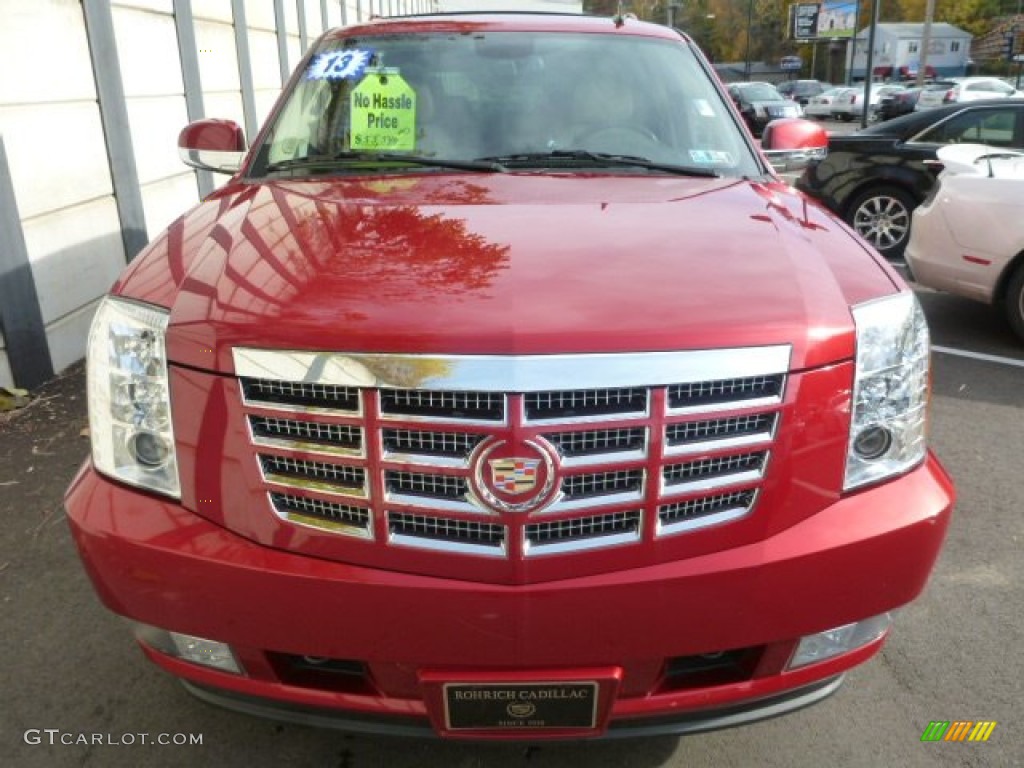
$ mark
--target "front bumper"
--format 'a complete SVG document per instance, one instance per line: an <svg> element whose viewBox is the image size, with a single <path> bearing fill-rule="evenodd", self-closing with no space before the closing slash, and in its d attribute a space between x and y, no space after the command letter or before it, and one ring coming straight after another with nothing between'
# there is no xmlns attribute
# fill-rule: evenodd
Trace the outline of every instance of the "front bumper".
<svg viewBox="0 0 1024 768"><path fill-rule="evenodd" d="M945 536L953 501L952 484L932 457L900 479L844 497L817 515L757 544L650 567L523 586L490 585L384 571L311 558L258 545L214 525L177 505L113 483L86 466L75 480L66 499L69 521L83 561L101 598L111 610L139 622L230 644L246 674L236 675L185 662L144 646L148 656L208 697L240 708L290 719L289 710L355 728L363 721L384 732L425 732L429 724L447 736L435 695L438 680L535 680L597 669L615 683L607 689L599 732L642 735L720 727L785 712L829 695L843 672L877 653L885 638L826 661L787 671L798 638L889 611L914 599L924 587ZM282 657L354 660L365 667L365 675L338 684L283 671ZM672 676L676 661L735 650L743 660L725 674Z"/></svg>

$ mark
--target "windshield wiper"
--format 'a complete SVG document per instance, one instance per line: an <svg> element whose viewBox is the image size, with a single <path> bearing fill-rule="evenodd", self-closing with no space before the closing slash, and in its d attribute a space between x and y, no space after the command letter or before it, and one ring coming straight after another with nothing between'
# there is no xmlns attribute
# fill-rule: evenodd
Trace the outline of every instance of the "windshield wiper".
<svg viewBox="0 0 1024 768"><path fill-rule="evenodd" d="M266 165L265 171L272 172L342 165L355 161L359 162L404 163L423 166L496 173L503 173L508 170L498 162L473 160L467 161L397 153L385 153L345 151L332 155L315 155L284 160Z"/></svg>
<svg viewBox="0 0 1024 768"><path fill-rule="evenodd" d="M578 150L555 150L546 152L521 153L508 155L476 158L477 162L493 162L508 166L516 164L537 164L552 160L584 162L589 165L638 167L686 176L717 178L722 174L710 168L663 163L636 156Z"/></svg>

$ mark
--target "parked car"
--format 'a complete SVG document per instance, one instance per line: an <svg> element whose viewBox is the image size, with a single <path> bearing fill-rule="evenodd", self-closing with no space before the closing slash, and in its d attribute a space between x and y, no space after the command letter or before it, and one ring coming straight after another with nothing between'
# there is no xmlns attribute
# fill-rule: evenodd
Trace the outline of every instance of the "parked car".
<svg viewBox="0 0 1024 768"><path fill-rule="evenodd" d="M1024 92L1019 91L998 77L965 77L952 79L942 86L928 88L920 97L916 106L917 111L934 108L943 104L968 102L996 98L1018 98L1024 96Z"/></svg>
<svg viewBox="0 0 1024 768"><path fill-rule="evenodd" d="M804 112L804 116L819 119L832 118L832 107L849 89L845 87L835 87L827 90L822 93L812 97L803 108Z"/></svg>
<svg viewBox="0 0 1024 768"><path fill-rule="evenodd" d="M107 607L131 620L146 655L205 700L252 713L375 733L529 741L698 731L778 715L824 699L885 643L893 612L922 592L952 517L953 485L927 446L929 335L916 295L849 231L775 175L765 153L822 151L828 143L822 126L795 117L772 121L759 148L697 45L676 30L626 17L490 12L377 19L324 33L304 56L248 151L238 124L210 118L187 125L178 139L182 157L195 168L233 173L229 181L151 240L95 311L87 357L91 455L67 491L67 517L88 575Z"/></svg>
<svg viewBox="0 0 1024 768"><path fill-rule="evenodd" d="M788 117L800 117L803 111L799 105L782 97L772 84L765 82L741 82L728 85L728 92L753 135L760 137L765 127L771 120Z"/></svg>
<svg viewBox="0 0 1024 768"><path fill-rule="evenodd" d="M833 119L844 121L861 120L865 112L864 93L864 85L851 87L833 102L832 115ZM867 110L868 120L874 119L874 111L883 96L899 92L904 89L902 85L874 83L869 87L869 100Z"/></svg>
<svg viewBox="0 0 1024 768"><path fill-rule="evenodd" d="M919 96L923 89L922 87L909 87L902 90L892 92L881 95L874 114L877 120L883 121L892 119L913 112Z"/></svg>
<svg viewBox="0 0 1024 768"><path fill-rule="evenodd" d="M938 157L944 168L931 195L914 211L912 231L906 251L907 263L916 281L922 285L993 305L1004 313L1012 329L1024 342L1024 154L1000 147L972 144L955 144L939 148Z"/></svg>
<svg viewBox="0 0 1024 768"><path fill-rule="evenodd" d="M929 192L941 167L935 152L943 145L964 142L983 142L1006 148L1024 148L1024 100L991 100L950 105L893 119L845 136L830 135L828 155L822 160L807 167L796 183L797 188L820 201L840 216L883 255L893 259L901 259L911 228L911 213Z"/></svg>
<svg viewBox="0 0 1024 768"><path fill-rule="evenodd" d="M795 101L803 106L809 103L810 99L834 87L828 83L812 79L798 79L785 81L777 84L777 90L786 98Z"/></svg>

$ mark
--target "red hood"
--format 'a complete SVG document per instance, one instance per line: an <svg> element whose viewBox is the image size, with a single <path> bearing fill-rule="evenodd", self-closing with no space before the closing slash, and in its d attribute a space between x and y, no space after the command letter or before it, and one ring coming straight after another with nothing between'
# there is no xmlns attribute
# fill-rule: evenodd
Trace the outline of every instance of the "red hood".
<svg viewBox="0 0 1024 768"><path fill-rule="evenodd" d="M792 344L794 368L813 367L853 356L854 343L849 304L895 291L890 271L864 268L872 257L840 224L783 185L764 185L730 179L507 175L407 176L370 182L346 180L292 181L245 187L202 205L174 225L119 285L117 292L172 305L169 355L174 362L231 372L231 346L363 352L479 354L532 354L666 350ZM162 272L162 290L151 287Z"/></svg>

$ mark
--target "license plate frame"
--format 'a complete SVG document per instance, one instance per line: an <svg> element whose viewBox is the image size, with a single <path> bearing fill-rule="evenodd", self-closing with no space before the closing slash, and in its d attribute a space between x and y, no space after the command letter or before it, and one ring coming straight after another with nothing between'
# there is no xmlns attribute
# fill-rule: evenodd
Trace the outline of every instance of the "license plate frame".
<svg viewBox="0 0 1024 768"><path fill-rule="evenodd" d="M443 685L445 727L456 732L495 731L509 732L517 730L544 731L592 731L597 728L601 685L595 680L559 680L555 681L508 682L448 682Z"/></svg>

